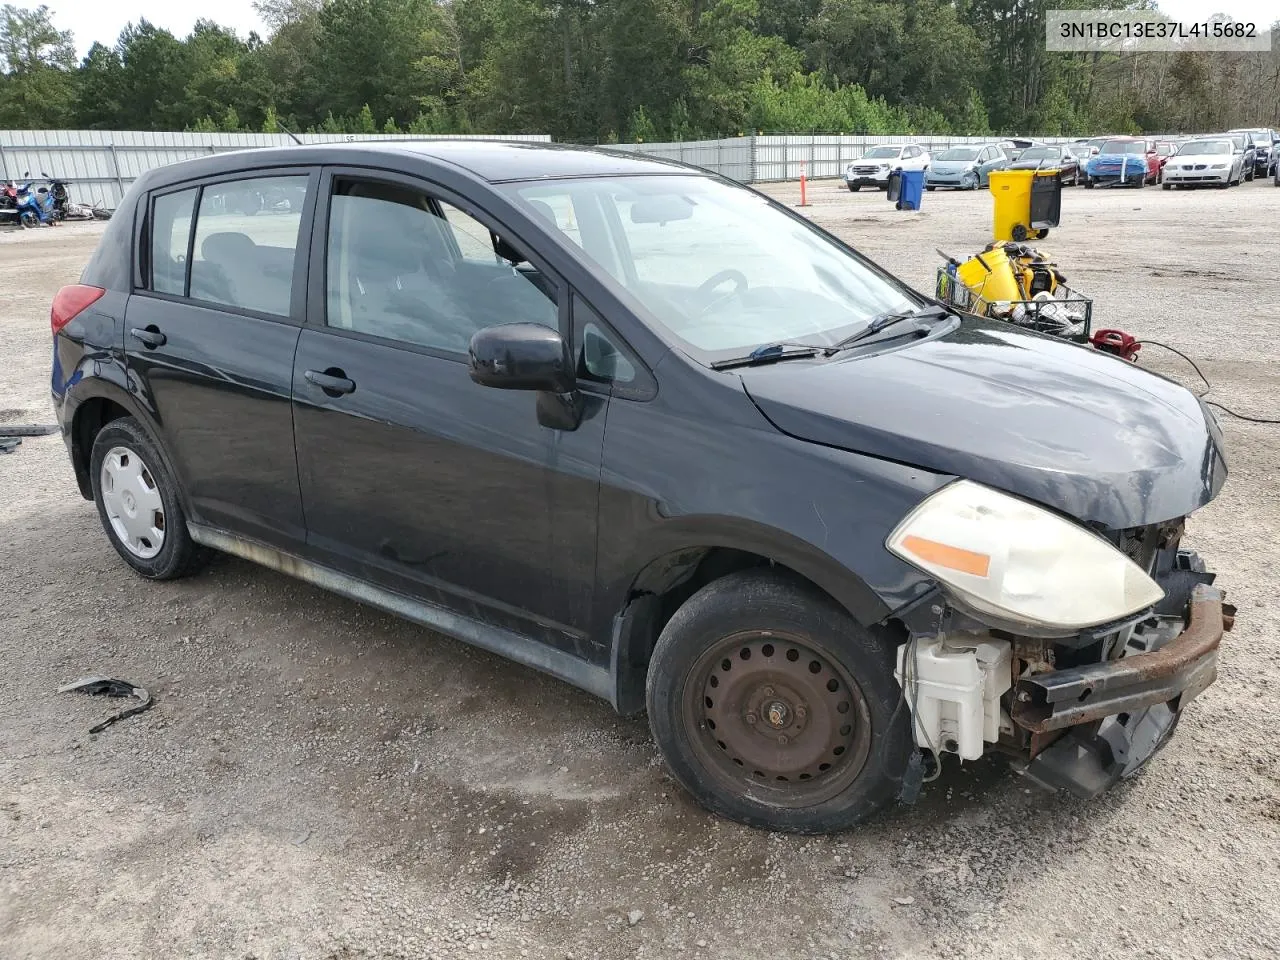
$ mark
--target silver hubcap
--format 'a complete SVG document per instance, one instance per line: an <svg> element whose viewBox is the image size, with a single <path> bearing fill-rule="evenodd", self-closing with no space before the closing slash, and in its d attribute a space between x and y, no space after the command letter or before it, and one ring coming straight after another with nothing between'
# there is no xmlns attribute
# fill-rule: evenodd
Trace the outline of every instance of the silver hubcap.
<svg viewBox="0 0 1280 960"><path fill-rule="evenodd" d="M133 554L142 559L153 559L163 547L166 527L164 507L158 488L150 470L135 452L118 445L108 452L102 463L100 478L101 495L108 519L117 538Z"/></svg>

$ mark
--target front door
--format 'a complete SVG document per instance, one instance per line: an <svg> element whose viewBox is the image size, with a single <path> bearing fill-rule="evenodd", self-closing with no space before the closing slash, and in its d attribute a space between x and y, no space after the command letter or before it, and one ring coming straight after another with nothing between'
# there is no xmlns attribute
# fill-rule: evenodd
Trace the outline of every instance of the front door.
<svg viewBox="0 0 1280 960"><path fill-rule="evenodd" d="M298 548L305 536L293 446L291 384L294 354L305 309L305 254L297 255L300 233L309 229L309 205L319 174L294 169L177 188L150 198L141 286L129 300L125 321L126 355L132 389L156 420L164 447L185 490L194 519L282 547Z"/></svg>
<svg viewBox="0 0 1280 960"><path fill-rule="evenodd" d="M512 629L594 661L601 653L586 638L594 579L597 501L606 400L592 397L576 431L539 426L536 393L483 387L471 382L465 360L470 336L485 325L523 321L561 328L568 294L560 280L496 237L496 229L417 182L335 173L327 179L327 213L317 218L313 250L309 327L302 332L293 372L296 445L309 544L323 561L486 622Z"/></svg>

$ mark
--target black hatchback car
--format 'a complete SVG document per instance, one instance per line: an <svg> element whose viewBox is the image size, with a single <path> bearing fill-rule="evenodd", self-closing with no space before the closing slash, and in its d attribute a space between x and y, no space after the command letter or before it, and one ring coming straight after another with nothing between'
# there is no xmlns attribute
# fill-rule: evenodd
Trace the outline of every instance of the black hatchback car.
<svg viewBox="0 0 1280 960"><path fill-rule="evenodd" d="M1226 474L1220 429L1191 392L1116 358L992 321L957 315L909 288L793 211L743 186L673 163L597 150L492 141L303 146L222 155L152 170L134 183L80 280L53 301L53 395L82 495L93 499L114 549L141 576L164 580L193 571L208 548L242 556L435 628L581 686L624 712L646 711L672 773L708 808L750 824L802 832L842 828L919 789L947 753L969 760L999 750L1038 782L1089 796L1140 767L1167 738L1186 702L1214 679L1218 645L1231 613L1199 559L1178 547L1186 516L1218 494Z"/></svg>

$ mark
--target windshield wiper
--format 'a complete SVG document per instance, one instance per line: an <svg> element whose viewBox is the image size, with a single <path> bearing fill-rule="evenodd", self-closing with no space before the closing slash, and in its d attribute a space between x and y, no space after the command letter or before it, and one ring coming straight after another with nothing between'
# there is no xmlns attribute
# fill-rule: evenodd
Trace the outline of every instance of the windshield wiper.
<svg viewBox="0 0 1280 960"><path fill-rule="evenodd" d="M951 314L947 308L939 304L932 304L915 310L877 315L861 330L824 349L827 356L868 338L899 322L916 319L942 319Z"/></svg>
<svg viewBox="0 0 1280 960"><path fill-rule="evenodd" d="M746 356L713 362L711 368L717 370L727 369L742 366L758 365L800 358L815 357L823 348L814 345L796 342L782 341L759 346Z"/></svg>

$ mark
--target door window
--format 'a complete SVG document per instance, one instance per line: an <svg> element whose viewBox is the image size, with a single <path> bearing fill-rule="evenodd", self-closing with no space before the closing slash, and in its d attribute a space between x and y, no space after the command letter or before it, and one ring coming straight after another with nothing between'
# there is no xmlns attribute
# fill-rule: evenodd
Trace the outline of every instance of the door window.
<svg viewBox="0 0 1280 960"><path fill-rule="evenodd" d="M636 381L636 367L623 350L615 334L608 330L595 311L575 294L572 301L574 326L576 331L577 376L582 379L602 383L630 384Z"/></svg>
<svg viewBox="0 0 1280 960"><path fill-rule="evenodd" d="M194 188L157 197L153 205L151 240L151 289L156 292L184 296L186 276L185 265L196 193Z"/></svg>
<svg viewBox="0 0 1280 960"><path fill-rule="evenodd" d="M326 277L328 326L464 355L472 335L484 327L511 322L534 322L558 329L557 297L554 282L531 264L523 250L499 237L473 217L418 190L393 184L341 179L336 182L329 215Z"/></svg>
<svg viewBox="0 0 1280 960"><path fill-rule="evenodd" d="M298 237L308 181L306 175L247 179L209 185L203 188L198 211L190 275L190 296L194 299L229 305L257 312L283 316L289 315Z"/></svg>

